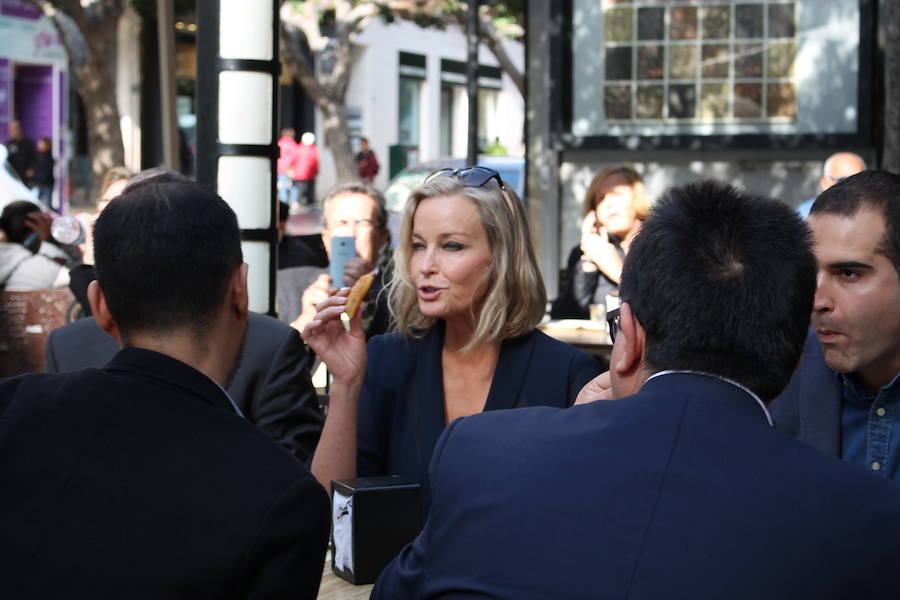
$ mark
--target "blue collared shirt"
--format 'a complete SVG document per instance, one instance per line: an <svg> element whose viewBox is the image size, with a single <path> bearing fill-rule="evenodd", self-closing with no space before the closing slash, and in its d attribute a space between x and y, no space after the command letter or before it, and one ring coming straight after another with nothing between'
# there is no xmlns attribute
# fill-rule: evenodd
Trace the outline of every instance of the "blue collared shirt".
<svg viewBox="0 0 900 600"><path fill-rule="evenodd" d="M864 390L854 379L843 374L836 374L843 388L842 423L842 458L849 462L861 465L874 474L900 482L900 373L874 395Z"/></svg>

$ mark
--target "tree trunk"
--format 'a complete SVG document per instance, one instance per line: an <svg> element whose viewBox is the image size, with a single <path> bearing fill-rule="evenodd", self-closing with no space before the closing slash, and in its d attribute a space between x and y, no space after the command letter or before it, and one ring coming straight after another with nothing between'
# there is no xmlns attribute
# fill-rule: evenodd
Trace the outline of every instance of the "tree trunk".
<svg viewBox="0 0 900 600"><path fill-rule="evenodd" d="M111 60L115 54L117 17L102 26L93 26L85 33L88 40L88 51L83 65L75 68L75 74L78 80L78 93L83 103L87 122L88 144L91 160L92 180L92 190L99 190L99 183L106 171L115 166L124 165L124 149Z"/></svg>
<svg viewBox="0 0 900 600"><path fill-rule="evenodd" d="M325 137L325 143L333 157L337 173L337 183L358 179L359 177L351 146L347 123L346 108L342 103L326 101L318 105L322 112Z"/></svg>
<svg viewBox="0 0 900 600"><path fill-rule="evenodd" d="M894 0L882 4L885 12L883 21L884 59L884 83L885 87L883 140L881 168L896 173L900 173L900 71L900 13L900 7Z"/></svg>

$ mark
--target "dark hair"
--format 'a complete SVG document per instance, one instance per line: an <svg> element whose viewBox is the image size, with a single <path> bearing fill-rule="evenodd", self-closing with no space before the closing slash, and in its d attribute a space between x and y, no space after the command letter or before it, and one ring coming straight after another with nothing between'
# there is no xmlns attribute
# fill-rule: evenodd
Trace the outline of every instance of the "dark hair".
<svg viewBox="0 0 900 600"><path fill-rule="evenodd" d="M341 183L330 189L323 202L322 217L325 225L324 221L328 203L335 197L346 194L362 194L371 197L375 202L377 207L376 216L376 226L382 229L386 229L388 222L388 215L384 196L374 187L362 181L348 181L350 182Z"/></svg>
<svg viewBox="0 0 900 600"><path fill-rule="evenodd" d="M8 242L21 244L33 231L26 225L26 217L30 214L41 211L40 207L31 201L19 200L10 203L4 208L0 217L0 228L5 234Z"/></svg>
<svg viewBox="0 0 900 600"><path fill-rule="evenodd" d="M646 335L645 359L649 368L699 371L729 378L749 388L765 401L772 401L786 386L799 359L808 328L816 284L816 265L807 224L786 204L764 197L755 197L726 184L708 181L670 189L658 200L630 248L623 270L620 290L621 300L629 302Z"/></svg>
<svg viewBox="0 0 900 600"><path fill-rule="evenodd" d="M875 251L888 258L900 275L900 175L880 170L865 170L840 182L821 193L814 202L810 211L810 215L823 214L831 214L849 218L854 216L860 208L866 207L879 211L883 218L885 230L882 239L878 242Z"/></svg>
<svg viewBox="0 0 900 600"><path fill-rule="evenodd" d="M125 338L132 331L172 331L178 329L190 329L202 340L212 323L224 299L231 275L242 262L240 234L235 213L221 198L185 176L171 172L157 172L154 176L131 182L118 198L99 214L94 226L95 267L98 282L114 320Z"/></svg>

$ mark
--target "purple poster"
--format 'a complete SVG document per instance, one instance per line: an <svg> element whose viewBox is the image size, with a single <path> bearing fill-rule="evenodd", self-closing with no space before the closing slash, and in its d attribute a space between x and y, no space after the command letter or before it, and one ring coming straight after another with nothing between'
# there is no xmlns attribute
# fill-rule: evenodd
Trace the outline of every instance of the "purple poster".
<svg viewBox="0 0 900 600"><path fill-rule="evenodd" d="M35 65L17 65L15 71L15 105L17 109L17 118L21 121L25 134L34 140L43 137L53 138L53 66Z"/></svg>
<svg viewBox="0 0 900 600"><path fill-rule="evenodd" d="M8 126L10 119L10 113L12 105L12 97L10 69L10 61L6 59L0 59L0 139L5 145L8 135Z"/></svg>
<svg viewBox="0 0 900 600"><path fill-rule="evenodd" d="M42 15L40 10L24 0L0 0L0 15L31 19L39 19Z"/></svg>

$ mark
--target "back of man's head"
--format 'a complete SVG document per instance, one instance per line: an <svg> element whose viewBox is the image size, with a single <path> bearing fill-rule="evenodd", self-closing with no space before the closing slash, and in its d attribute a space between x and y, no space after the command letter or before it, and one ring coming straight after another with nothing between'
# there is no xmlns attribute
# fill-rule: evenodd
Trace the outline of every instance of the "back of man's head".
<svg viewBox="0 0 900 600"><path fill-rule="evenodd" d="M240 234L235 213L221 198L186 177L175 173L165 172L132 182L98 217L94 226L94 246L97 280L116 325L125 337L132 332L154 333L188 329L202 337L213 323L226 297L227 287L234 270L242 264Z"/></svg>
<svg viewBox="0 0 900 600"><path fill-rule="evenodd" d="M880 213L884 221L884 235L876 247L876 251L889 259L900 275L900 176L886 171L876 170L867 170L854 175L831 187L818 196L810 211L810 215L820 215L827 214L850 218L856 215L861 208L869 208Z"/></svg>
<svg viewBox="0 0 900 600"><path fill-rule="evenodd" d="M623 302L629 302L646 335L645 364L652 371L668 369L698 371L726 377L744 385L766 401L774 399L787 384L799 358L808 327L816 282L816 269L807 226L788 205L763 197L754 197L726 184L708 181L670 189L657 202L631 247L623 270L620 294Z"/></svg>
<svg viewBox="0 0 900 600"><path fill-rule="evenodd" d="M27 226L27 215L37 212L40 212L40 208L32 202L21 200L9 203L3 210L0 216L0 227L6 236L8 242L21 244L32 232L31 228Z"/></svg>

